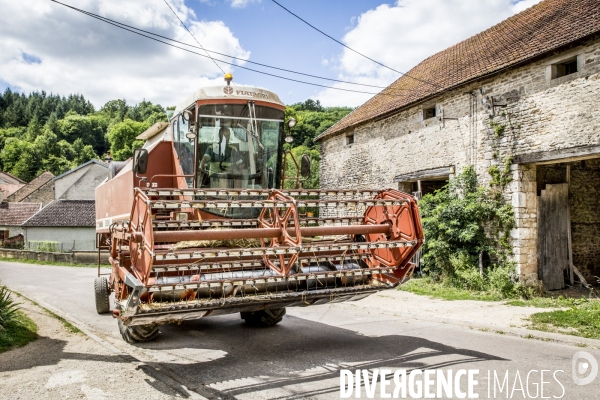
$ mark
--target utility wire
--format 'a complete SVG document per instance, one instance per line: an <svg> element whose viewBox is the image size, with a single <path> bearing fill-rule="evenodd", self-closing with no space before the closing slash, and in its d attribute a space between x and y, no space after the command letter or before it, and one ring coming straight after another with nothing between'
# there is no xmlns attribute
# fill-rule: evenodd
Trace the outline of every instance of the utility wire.
<svg viewBox="0 0 600 400"><path fill-rule="evenodd" d="M390 67L361 53L354 49L348 46L342 42L329 35L308 22L275 0L271 0L276 4L287 12L315 30L339 44L357 54L381 66L399 74L424 83L434 86L438 88L443 88L439 85L419 78L414 77Z"/></svg>
<svg viewBox="0 0 600 400"><path fill-rule="evenodd" d="M241 61L268 68L319 79L348 84L382 89L386 88L385 86L381 86L359 83L324 77L272 66L265 64L229 55L201 47L196 46L183 42L158 34L148 31L120 22L86 11L74 8L56 1L55 2L74 9L87 15L111 24L116 24L125 27L154 36L176 43L194 48L199 48L207 52L227 57L232 59Z"/></svg>
<svg viewBox="0 0 600 400"><path fill-rule="evenodd" d="M175 45L145 34L136 31L137 28L130 28L125 26L121 26L117 21L113 22L105 18L78 8L60 2L56 0L49 0L51 1L101 21L119 28L147 38L166 45L206 58L210 58L215 61L268 76L290 81L334 90L357 93L375 95L382 95L394 97L401 97L398 95L382 92L378 93L333 87L310 82L303 81L266 72L257 70L218 59ZM415 91L411 89L394 89L391 91ZM328 78L320 78L323 79L330 79ZM192 47L196 46L186 45Z"/></svg>
<svg viewBox="0 0 600 400"><path fill-rule="evenodd" d="M216 66L220 69L223 74L225 74L225 72L221 67L213 58L204 48L185 24L179 17L167 1L168 0L163 0L164 2L179 21L181 24L188 32L196 42L206 53L211 59Z"/></svg>

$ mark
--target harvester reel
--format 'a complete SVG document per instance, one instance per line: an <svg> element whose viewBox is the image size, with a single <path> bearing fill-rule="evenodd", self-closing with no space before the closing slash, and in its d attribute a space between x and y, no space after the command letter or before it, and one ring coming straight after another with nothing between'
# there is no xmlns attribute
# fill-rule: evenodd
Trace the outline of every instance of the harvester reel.
<svg viewBox="0 0 600 400"><path fill-rule="evenodd" d="M273 248L276 251L282 248L295 248L297 251L291 255L287 261L285 254L279 254L274 257L278 257L279 265L275 264L272 260L270 254L263 257L265 264L279 274L284 276L288 276L290 271L293 267L297 260L299 251L302 244L297 208L294 199L286 195L275 189L268 197L268 200L276 202L285 202L286 206L282 207L278 204L263 209L259 218L259 226L265 228L275 228L281 230L281 235L271 239L268 247L264 238L260 238L261 246ZM291 220L293 222L294 232L293 237L287 230Z"/></svg>

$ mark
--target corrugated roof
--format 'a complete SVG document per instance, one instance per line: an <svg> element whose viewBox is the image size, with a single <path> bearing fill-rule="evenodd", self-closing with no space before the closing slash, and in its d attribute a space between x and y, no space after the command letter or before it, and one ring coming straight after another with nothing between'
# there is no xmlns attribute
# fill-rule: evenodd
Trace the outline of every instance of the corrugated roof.
<svg viewBox="0 0 600 400"><path fill-rule="evenodd" d="M32 193L40 188L45 184L54 178L54 174L48 171L46 171L9 196L6 200L10 202L19 202L24 199Z"/></svg>
<svg viewBox="0 0 600 400"><path fill-rule="evenodd" d="M41 203L2 203L0 206L0 225L5 226L19 226L41 209Z"/></svg>
<svg viewBox="0 0 600 400"><path fill-rule="evenodd" d="M600 31L600 0L544 0L536 5L472 37L428 58L320 135L314 140L319 140L361 123L397 111L425 100L447 90L524 63L574 43Z"/></svg>
<svg viewBox="0 0 600 400"><path fill-rule="evenodd" d="M65 226L69 227L86 226L95 226L95 200L58 200L50 203L36 214L23 223L23 226L29 227L40 226Z"/></svg>

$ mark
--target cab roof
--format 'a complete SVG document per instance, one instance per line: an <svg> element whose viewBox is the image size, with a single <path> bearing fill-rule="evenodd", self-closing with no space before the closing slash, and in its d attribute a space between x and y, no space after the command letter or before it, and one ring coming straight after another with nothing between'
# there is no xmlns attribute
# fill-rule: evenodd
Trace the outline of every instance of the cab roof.
<svg viewBox="0 0 600 400"><path fill-rule="evenodd" d="M218 86L202 87L196 91L183 102L177 106L174 113L177 114L186 109L200 100L229 100L233 99L248 100L254 100L269 103L283 107L285 106L276 94L270 91L260 88L249 86L245 86L233 85L229 86L225 85Z"/></svg>

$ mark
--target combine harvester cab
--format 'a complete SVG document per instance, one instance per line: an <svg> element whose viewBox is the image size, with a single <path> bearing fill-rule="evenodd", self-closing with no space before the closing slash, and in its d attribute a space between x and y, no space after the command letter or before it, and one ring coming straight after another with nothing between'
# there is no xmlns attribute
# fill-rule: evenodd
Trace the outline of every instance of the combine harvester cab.
<svg viewBox="0 0 600 400"><path fill-rule="evenodd" d="M227 85L202 88L176 109L169 123L158 123L137 138L147 139L142 149L136 149L133 158L124 162L111 162L108 179L96 189L97 241L99 249L110 250L111 277L99 276L95 282L97 313L111 312L117 318L123 339L131 343L155 339L160 324L238 312L247 323L268 326L280 322L288 306L305 306L360 299L379 291L394 288L410 278L414 268L410 261L424 241L416 200L411 196L396 190L335 190L303 189L299 171L294 178L286 177L285 159L292 158L284 153L284 106L275 94L262 89L229 85L230 77L226 75ZM310 169L308 157L297 168L305 178ZM282 182L291 179L297 189L282 189ZM110 309L109 294L115 293L114 310Z"/></svg>

